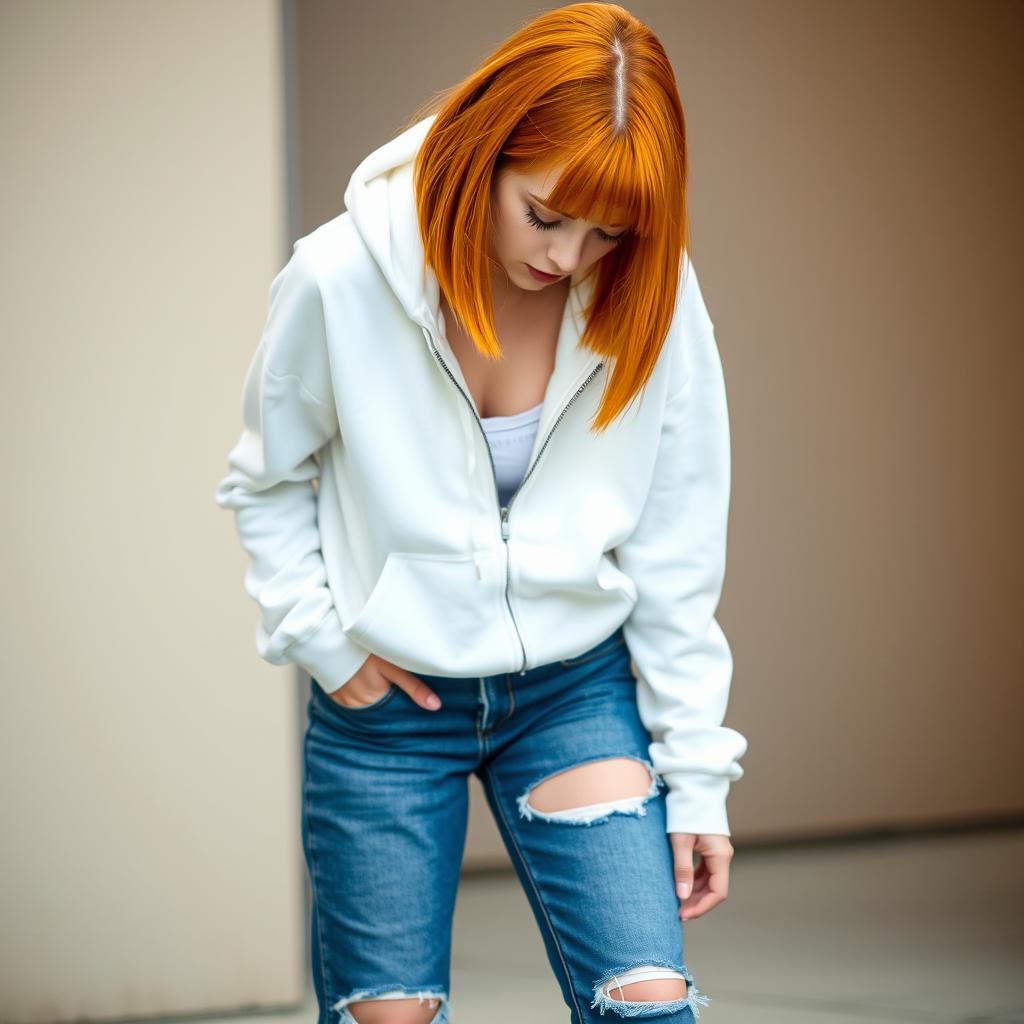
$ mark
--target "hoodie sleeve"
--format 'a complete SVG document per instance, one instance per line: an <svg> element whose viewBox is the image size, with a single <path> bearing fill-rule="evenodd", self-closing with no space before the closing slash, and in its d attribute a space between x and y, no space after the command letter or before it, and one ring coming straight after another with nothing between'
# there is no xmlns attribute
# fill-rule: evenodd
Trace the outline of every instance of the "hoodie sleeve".
<svg viewBox="0 0 1024 1024"><path fill-rule="evenodd" d="M332 395L323 309L318 282L299 241L287 263L270 286L269 311L259 346L250 364L242 393L243 433L227 458L229 472L216 487L215 500L220 507L234 511L237 534L250 559L244 578L245 590L260 605L255 645L260 656L274 665L297 664L331 692L341 687L360 668L371 652L346 637L328 586L318 526L317 499L311 480L319 477L318 452L339 429Z"/></svg>
<svg viewBox="0 0 1024 1024"><path fill-rule="evenodd" d="M637 672L637 706L642 721L652 736L650 760L667 785L667 832L730 835L725 804L731 782L745 774L738 761L747 751L747 739L737 731L722 725L729 694L733 664L729 644L715 616L724 577L730 482L730 436L722 366L711 322L695 289L700 316L686 314L682 357L687 379L667 400L651 489L635 532L615 549L619 565L637 583L638 600L623 629Z"/></svg>

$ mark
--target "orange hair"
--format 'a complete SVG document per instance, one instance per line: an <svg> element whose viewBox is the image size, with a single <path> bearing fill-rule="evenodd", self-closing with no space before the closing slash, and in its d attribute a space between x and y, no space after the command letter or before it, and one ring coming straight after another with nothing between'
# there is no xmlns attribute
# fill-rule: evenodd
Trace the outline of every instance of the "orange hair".
<svg viewBox="0 0 1024 1024"><path fill-rule="evenodd" d="M406 127L433 113L437 113L413 164L416 199L425 263L432 267L443 293L464 329L484 357L496 359L502 352L494 324L490 277L491 188L494 174L506 166L546 169L565 164L545 205L591 223L629 223L626 239L594 264L597 277L580 344L615 361L591 429L602 432L646 385L661 351L676 307L683 253L689 250L689 223L686 207L688 168L684 113L669 60L655 34L620 5L583 1L543 13L510 36L467 78L424 104Z"/></svg>

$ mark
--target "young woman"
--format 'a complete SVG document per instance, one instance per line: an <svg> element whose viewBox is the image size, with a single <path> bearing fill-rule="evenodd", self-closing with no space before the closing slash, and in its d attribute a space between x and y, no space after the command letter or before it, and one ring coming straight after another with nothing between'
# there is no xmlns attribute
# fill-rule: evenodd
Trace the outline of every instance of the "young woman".
<svg viewBox="0 0 1024 1024"><path fill-rule="evenodd" d="M313 895L312 954L320 1023L448 1022L451 926L466 830L468 774L477 774L540 928L552 966L576 1024L612 1015L692 1022L704 1003L683 960L683 925L726 899L732 854L725 801L747 743L723 722L732 674L731 651L715 616L723 581L730 482L729 430L722 369L711 322L688 257L687 153L683 112L667 55L652 32L616 4L579 3L547 12L509 38L475 72L358 165L347 187L344 212L301 239L271 286L269 317L244 386L244 430L217 492L251 558L244 585L261 609L256 648L268 662L301 666L312 678L304 752L302 835Z"/></svg>

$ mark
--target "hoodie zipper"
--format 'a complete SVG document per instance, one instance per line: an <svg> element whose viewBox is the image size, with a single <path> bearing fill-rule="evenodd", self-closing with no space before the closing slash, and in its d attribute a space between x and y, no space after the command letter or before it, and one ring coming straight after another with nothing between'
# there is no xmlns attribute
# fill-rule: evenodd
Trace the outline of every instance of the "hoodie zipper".
<svg viewBox="0 0 1024 1024"><path fill-rule="evenodd" d="M524 675L528 669L525 647L510 599L510 579L511 571L508 541L510 530L508 521L511 505L537 465L555 430L569 409L590 382L605 365L600 361L569 400L550 429L535 458L505 506L501 505L496 469L489 443L481 420L470 397L460 385L445 362L429 331L423 327L433 353L454 385L466 401L483 435L491 466L500 518L501 536L506 548L506 558L505 601L515 628L523 659L519 674Z"/></svg>

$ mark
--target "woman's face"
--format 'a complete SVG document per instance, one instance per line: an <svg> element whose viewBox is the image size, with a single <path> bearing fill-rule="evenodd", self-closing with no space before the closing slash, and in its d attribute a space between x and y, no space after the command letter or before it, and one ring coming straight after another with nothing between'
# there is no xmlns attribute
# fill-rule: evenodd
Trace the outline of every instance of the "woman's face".
<svg viewBox="0 0 1024 1024"><path fill-rule="evenodd" d="M507 168L496 175L491 197L493 222L491 255L505 271L511 285L528 292L540 292L568 276L584 272L619 244L615 239L628 229L626 224L596 224L563 216L543 203L561 172L560 166L545 172L523 173ZM529 267L545 273L558 275L556 280L540 281L531 274Z"/></svg>

